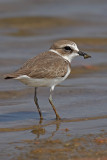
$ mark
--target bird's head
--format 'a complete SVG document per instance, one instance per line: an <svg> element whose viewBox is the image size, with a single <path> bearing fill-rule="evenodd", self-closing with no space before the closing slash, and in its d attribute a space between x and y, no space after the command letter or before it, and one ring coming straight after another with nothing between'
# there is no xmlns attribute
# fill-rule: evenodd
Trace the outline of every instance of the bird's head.
<svg viewBox="0 0 107 160"><path fill-rule="evenodd" d="M77 56L83 56L86 60L86 58L90 58L91 56L86 53L83 52L79 50L76 44L70 40L58 40L60 41L56 41L51 47L50 50L53 51L61 56L65 59L69 61L70 63L72 59Z"/></svg>

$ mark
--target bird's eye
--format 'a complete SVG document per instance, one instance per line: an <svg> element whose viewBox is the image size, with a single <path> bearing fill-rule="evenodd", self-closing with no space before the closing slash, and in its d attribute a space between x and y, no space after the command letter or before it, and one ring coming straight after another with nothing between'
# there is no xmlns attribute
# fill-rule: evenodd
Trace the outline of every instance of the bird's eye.
<svg viewBox="0 0 107 160"><path fill-rule="evenodd" d="M63 48L67 51L73 51L73 49L68 46L66 46Z"/></svg>

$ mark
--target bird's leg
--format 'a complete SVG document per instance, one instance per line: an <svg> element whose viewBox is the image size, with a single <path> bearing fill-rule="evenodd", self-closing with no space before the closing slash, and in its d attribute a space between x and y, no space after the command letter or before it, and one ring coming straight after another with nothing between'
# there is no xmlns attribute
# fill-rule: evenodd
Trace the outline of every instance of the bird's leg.
<svg viewBox="0 0 107 160"><path fill-rule="evenodd" d="M40 120L43 120L43 117L38 103L37 92L37 88L35 88L34 99L34 101L36 105L40 116Z"/></svg>
<svg viewBox="0 0 107 160"><path fill-rule="evenodd" d="M56 115L56 119L59 120L61 119L57 112L55 107L52 101L52 90L50 90L49 102L51 105Z"/></svg>

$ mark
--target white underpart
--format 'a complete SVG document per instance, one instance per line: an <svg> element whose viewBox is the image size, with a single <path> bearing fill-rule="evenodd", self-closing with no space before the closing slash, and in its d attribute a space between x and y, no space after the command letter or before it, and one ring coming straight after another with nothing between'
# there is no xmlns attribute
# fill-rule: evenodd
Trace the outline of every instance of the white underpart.
<svg viewBox="0 0 107 160"><path fill-rule="evenodd" d="M76 52L74 52L70 55L64 56L62 57L64 58L70 62L71 62L74 57L78 56L80 55Z"/></svg>
<svg viewBox="0 0 107 160"><path fill-rule="evenodd" d="M53 52L59 55L70 62L71 62L74 57L79 56L79 54L77 53L79 50L76 44L75 43L71 45L69 44L65 44L68 46L74 49L74 52L68 55L62 56L64 55L62 55L57 51L53 49L48 50L52 52ZM66 45L63 46L62 44L61 48L62 48Z"/></svg>
<svg viewBox="0 0 107 160"><path fill-rule="evenodd" d="M70 69L68 65L68 70L65 76L63 77L61 77L50 79L45 78L39 79L32 78L26 75L22 75L16 78L14 78L29 86L36 87L51 87L52 92L53 91L55 86L63 81L67 78L70 73Z"/></svg>
<svg viewBox="0 0 107 160"><path fill-rule="evenodd" d="M65 76L63 77L59 77L51 79L46 78L38 79L32 78L26 75L22 75L16 78L14 78L29 86L36 87L51 87L51 91L53 91L56 85L57 85L66 79L70 73L71 69L70 71L70 68L68 64L68 70ZM64 59L69 61L70 63L71 61L74 57L75 57L79 55L77 52L80 50L78 49L76 44L74 42L71 46L71 44L67 44L67 46L69 46L73 48L74 50L74 52L68 55L62 56L64 55L62 55L57 51L53 49L48 50L52 52L53 52L59 55L64 58ZM65 46L60 46L63 47Z"/></svg>

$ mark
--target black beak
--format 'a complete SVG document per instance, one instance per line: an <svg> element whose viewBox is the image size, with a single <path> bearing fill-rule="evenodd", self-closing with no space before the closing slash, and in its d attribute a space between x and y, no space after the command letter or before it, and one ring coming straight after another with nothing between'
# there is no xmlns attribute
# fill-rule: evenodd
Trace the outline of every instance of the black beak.
<svg viewBox="0 0 107 160"><path fill-rule="evenodd" d="M78 53L79 55L84 57L84 59L89 58L91 58L91 56L81 51L78 51Z"/></svg>

